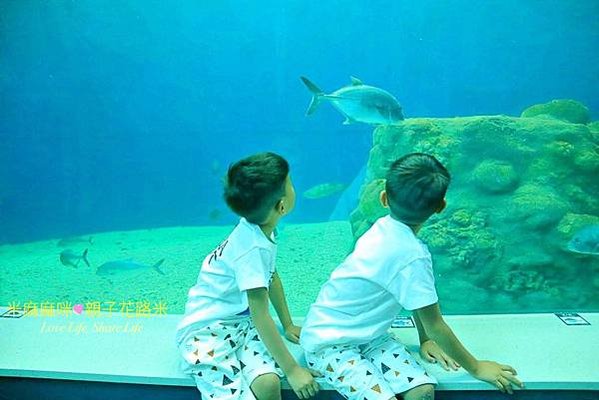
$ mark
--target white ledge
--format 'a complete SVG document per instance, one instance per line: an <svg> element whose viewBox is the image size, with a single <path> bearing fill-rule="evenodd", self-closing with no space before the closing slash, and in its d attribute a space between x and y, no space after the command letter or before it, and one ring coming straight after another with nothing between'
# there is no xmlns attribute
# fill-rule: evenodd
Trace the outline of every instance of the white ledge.
<svg viewBox="0 0 599 400"><path fill-rule="evenodd" d="M0 376L164 385L195 386L193 380L180 372L180 360L174 340L174 332L181 315L152 316L144 318L128 317L119 313L103 313L95 317L72 314L68 316L26 316L19 318L0 318ZM517 369L520 378L529 390L599 390L599 313L580 313L592 325L584 326L567 326L553 314L517 314L446 316L446 320L458 337L477 358L492 360L511 365ZM463 370L448 373L436 364L421 363L439 382L438 390L495 390L489 385L474 379ZM415 328L394 329L397 336L417 355L417 333ZM100 323L105 328L126 326L130 329L138 323L141 328L140 332L99 332L95 329ZM287 342L292 353L303 364L303 355L300 347ZM85 326L85 332L77 333L76 328ZM6 311L6 307L0 307L0 315ZM321 383L322 388L327 389L326 383Z"/></svg>

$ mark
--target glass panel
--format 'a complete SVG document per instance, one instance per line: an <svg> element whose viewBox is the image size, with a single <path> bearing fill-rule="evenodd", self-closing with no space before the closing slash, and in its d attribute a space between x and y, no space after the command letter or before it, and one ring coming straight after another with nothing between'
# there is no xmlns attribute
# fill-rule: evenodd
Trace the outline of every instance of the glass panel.
<svg viewBox="0 0 599 400"><path fill-rule="evenodd" d="M0 2L0 304L79 311L92 309L183 314L189 288L196 283L202 260L223 242L240 218L223 201L223 179L231 163L256 152L273 151L288 159L297 196L295 209L279 223L277 264L292 315L303 317L329 275L353 248L355 240L388 211L380 207L379 196L390 163L408 152L432 153L451 173L446 208L425 223L417 236L429 246L444 313L495 313L561 310L597 311L599 282L599 125L595 121L599 107L599 4L595 1L487 1L472 8L472 1L368 2L248 2L164 2L26 1L9 0Z"/></svg>

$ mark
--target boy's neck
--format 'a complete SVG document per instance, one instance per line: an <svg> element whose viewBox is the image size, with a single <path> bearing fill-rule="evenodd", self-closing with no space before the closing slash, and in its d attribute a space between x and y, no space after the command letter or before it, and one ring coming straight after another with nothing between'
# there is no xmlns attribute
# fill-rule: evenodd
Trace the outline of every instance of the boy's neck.
<svg viewBox="0 0 599 400"><path fill-rule="evenodd" d="M276 227L276 223L266 223L262 225L259 225L260 228L268 240L274 243L271 237Z"/></svg>
<svg viewBox="0 0 599 400"><path fill-rule="evenodd" d="M405 222L402 221L395 216L394 217L393 213L390 213L390 217L395 220L407 226L412 230L416 236L422 227L423 223L419 224L409 224Z"/></svg>

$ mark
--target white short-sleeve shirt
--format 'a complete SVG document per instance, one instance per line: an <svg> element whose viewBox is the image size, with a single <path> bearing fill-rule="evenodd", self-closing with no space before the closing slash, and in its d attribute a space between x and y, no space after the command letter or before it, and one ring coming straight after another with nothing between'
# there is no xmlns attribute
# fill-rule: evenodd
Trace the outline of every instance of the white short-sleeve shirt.
<svg viewBox="0 0 599 400"><path fill-rule="evenodd" d="M207 325L217 320L224 320L238 317L249 313L247 294L246 290L263 287L269 288L275 269L276 247L273 234L270 241L262 231L259 226L248 222L245 218L241 218L239 222L227 238L214 251L207 255L202 264L196 284L189 289L184 317L177 326L176 338L177 343L181 343L187 334L193 330Z"/></svg>
<svg viewBox="0 0 599 400"><path fill-rule="evenodd" d="M329 279L321 289L316 301L311 307L305 319L299 342L306 351L314 352L327 346L338 344L361 344L366 343L387 332L396 316L402 309L413 310L436 303L438 299L435 288L431 256L425 244L416 237L410 227L386 215L380 219L357 241L354 251L332 273Z"/></svg>

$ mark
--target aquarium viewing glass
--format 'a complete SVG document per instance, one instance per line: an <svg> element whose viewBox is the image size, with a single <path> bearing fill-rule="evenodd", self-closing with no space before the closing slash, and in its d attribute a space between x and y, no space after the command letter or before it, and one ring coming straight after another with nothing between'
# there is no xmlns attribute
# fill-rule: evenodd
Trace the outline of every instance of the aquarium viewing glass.
<svg viewBox="0 0 599 400"><path fill-rule="evenodd" d="M189 288L195 283L202 260L226 237L239 218L222 201L223 179L231 162L256 152L273 151L288 159L297 196L296 208L279 224L277 265L293 316L303 317L331 272L351 250L355 240L386 212L378 200L390 162L411 151L433 154L451 173L446 209L429 219L418 235L431 251L442 312L449 314L507 313L599 310L599 126L599 3L595 1L485 1L472 8L472 1L255 2L37 1L2 1L0 5L0 305L36 309L138 311L182 315Z"/></svg>

